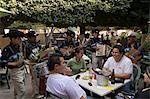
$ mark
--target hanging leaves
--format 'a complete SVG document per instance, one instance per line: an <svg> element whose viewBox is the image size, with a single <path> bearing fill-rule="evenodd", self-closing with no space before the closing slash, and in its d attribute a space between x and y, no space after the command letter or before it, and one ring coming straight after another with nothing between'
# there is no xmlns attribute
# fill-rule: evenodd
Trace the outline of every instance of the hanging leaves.
<svg viewBox="0 0 150 99"><path fill-rule="evenodd" d="M102 10L106 12L110 12L112 13L116 11L117 10L122 9L120 10L124 9L124 12L129 6L129 2L130 4L131 0L27 0L24 2L19 0L15 1L18 3L14 3L11 1L3 0L3 2L0 2L0 6L8 10L9 10L13 11L16 15L22 14L30 18L38 21L45 24L52 24L52 23L56 25L68 25L72 26L73 25L75 26L80 24L83 23L83 24L88 23L94 22L93 18L94 18L95 15L97 10ZM20 20L22 20L21 18L20 16Z"/></svg>

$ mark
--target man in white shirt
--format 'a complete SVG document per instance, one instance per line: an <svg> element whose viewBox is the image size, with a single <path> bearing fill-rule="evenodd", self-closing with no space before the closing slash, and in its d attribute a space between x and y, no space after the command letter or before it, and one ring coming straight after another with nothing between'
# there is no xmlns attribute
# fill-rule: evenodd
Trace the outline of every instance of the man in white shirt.
<svg viewBox="0 0 150 99"><path fill-rule="evenodd" d="M50 72L50 74L47 80L46 91L47 91L59 97L66 99L86 99L86 94L84 90L74 81L71 77L67 76L69 72L71 73L71 71L68 70L70 69L66 69L65 65L64 58L60 56L58 56L54 55L50 57L47 64L48 68Z"/></svg>
<svg viewBox="0 0 150 99"><path fill-rule="evenodd" d="M132 62L129 58L124 55L124 48L120 45L115 45L112 50L112 57L108 58L108 59L105 63L103 67L103 70L110 72L111 75L113 70L114 68L114 76L115 78L130 79L133 72L133 66ZM124 88L125 93L126 92L130 92L130 83L127 83Z"/></svg>
<svg viewBox="0 0 150 99"><path fill-rule="evenodd" d="M105 63L103 69L106 70L110 72L112 72L114 68L115 75L115 78L119 78L130 79L131 75L132 75L133 67L132 61L127 57L124 55L124 50L122 46L120 45L115 45L113 48L112 53L112 57L108 58L108 59Z"/></svg>

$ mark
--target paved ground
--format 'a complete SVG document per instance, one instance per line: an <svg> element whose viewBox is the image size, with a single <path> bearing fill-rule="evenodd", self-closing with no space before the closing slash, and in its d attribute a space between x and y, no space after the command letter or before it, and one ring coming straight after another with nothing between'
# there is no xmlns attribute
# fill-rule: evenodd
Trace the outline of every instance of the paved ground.
<svg viewBox="0 0 150 99"><path fill-rule="evenodd" d="M4 85L0 85L0 99L13 99L13 85L10 79L9 84L10 82L10 88L9 90L6 83L4 83ZM31 82L29 74L27 74L26 77L25 84L26 92L25 99L32 99L31 96L31 90L32 86L31 88Z"/></svg>

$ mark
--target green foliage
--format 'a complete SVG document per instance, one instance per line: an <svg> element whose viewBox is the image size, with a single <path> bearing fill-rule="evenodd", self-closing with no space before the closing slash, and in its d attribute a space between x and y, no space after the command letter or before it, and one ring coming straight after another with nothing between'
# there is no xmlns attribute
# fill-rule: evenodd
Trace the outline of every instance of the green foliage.
<svg viewBox="0 0 150 99"><path fill-rule="evenodd" d="M116 10L120 10L125 9L122 11L127 11L125 10L129 7L129 3L133 0L26 0L26 2L23 2L23 0L17 0L17 3L11 2L13 1L3 0L5 2L0 2L0 6L4 7L5 9L13 11L16 15L22 15L22 14L30 18L32 19L30 20L36 20L42 23L47 24L52 24L65 26L64 25L76 26L82 24L90 23L94 22L94 17L96 13L96 11L101 10L105 11L106 12L110 12L112 13L116 11ZM18 19L22 20L21 17ZM23 20L25 20L24 18Z"/></svg>
<svg viewBox="0 0 150 99"><path fill-rule="evenodd" d="M8 27L8 28L12 28L21 29L31 29L32 27L32 23L27 22L29 23L21 21L13 21L15 22Z"/></svg>

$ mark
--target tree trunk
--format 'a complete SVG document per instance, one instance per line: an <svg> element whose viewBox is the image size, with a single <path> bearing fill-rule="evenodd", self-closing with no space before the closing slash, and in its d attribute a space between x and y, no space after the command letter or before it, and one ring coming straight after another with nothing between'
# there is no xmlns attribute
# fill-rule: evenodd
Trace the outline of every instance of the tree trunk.
<svg viewBox="0 0 150 99"><path fill-rule="evenodd" d="M85 31L85 27L82 23L82 25L80 25L80 40L82 43L82 41L84 37Z"/></svg>
<svg viewBox="0 0 150 99"><path fill-rule="evenodd" d="M81 26L80 24L80 34L85 34L85 27L83 23Z"/></svg>

